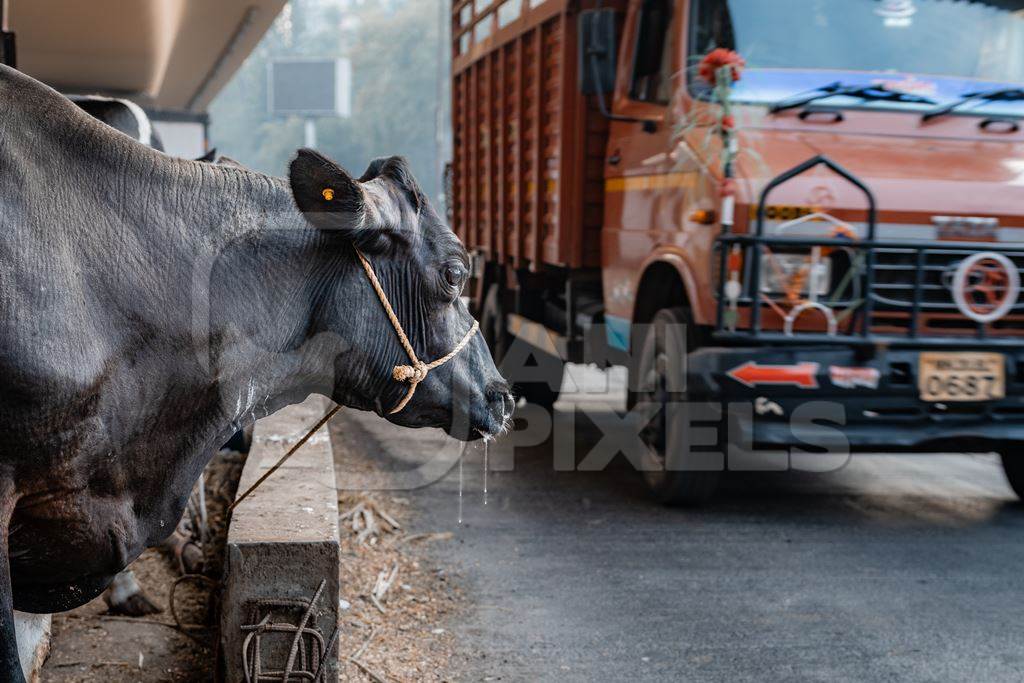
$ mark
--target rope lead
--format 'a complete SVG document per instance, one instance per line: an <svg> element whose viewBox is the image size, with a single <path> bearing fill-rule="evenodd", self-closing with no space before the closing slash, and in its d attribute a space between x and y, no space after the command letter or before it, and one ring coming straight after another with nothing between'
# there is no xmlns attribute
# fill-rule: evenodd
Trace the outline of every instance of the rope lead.
<svg viewBox="0 0 1024 683"><path fill-rule="evenodd" d="M428 364L419 360L392 307L371 265L364 255L357 250L357 255L393 326L404 349L412 362L412 365L399 365L394 367L392 376L395 381L409 383L409 389L403 398L388 414L394 414L402 410L412 398L419 383L425 379L430 370L435 369L452 359L467 345L479 328L479 324L475 319L470 329L453 350L444 356ZM276 463L228 507L227 512L231 512L236 507L254 491L279 468L340 410L342 406L335 406Z"/></svg>
<svg viewBox="0 0 1024 683"><path fill-rule="evenodd" d="M399 413L411 400L419 383L425 379L430 370L436 369L456 356L470 341L479 328L479 323L474 320L473 325L453 350L444 356L430 363L424 363L418 358L369 261L360 251L356 250L357 255L406 353L411 361L411 365L398 365L393 369L392 377L396 382L409 382L409 389L403 398L388 414Z"/></svg>

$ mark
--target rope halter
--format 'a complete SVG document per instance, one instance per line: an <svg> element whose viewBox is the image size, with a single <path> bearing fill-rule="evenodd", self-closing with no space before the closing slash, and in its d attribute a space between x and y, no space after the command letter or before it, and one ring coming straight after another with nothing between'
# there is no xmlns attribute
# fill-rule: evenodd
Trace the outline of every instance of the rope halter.
<svg viewBox="0 0 1024 683"><path fill-rule="evenodd" d="M392 372L392 378L398 382L409 382L409 387L406 394L389 414L399 413L411 400L419 383L425 379L430 371L444 364L453 358L467 345L479 328L479 323L474 320L473 325L456 346L448 354L429 363L424 363L418 358L369 261L360 251L355 251L367 276L379 299L406 353L411 361L411 365L396 365Z"/></svg>

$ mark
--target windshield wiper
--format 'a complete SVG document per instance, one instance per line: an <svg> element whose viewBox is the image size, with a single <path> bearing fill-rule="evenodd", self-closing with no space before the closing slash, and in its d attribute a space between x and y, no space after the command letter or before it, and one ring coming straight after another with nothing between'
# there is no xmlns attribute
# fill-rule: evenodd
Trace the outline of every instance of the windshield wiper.
<svg viewBox="0 0 1024 683"><path fill-rule="evenodd" d="M1024 89L1018 88L1002 88L988 91L982 91L963 94L960 99L924 113L921 118L922 123L951 113L955 110L967 103L980 100L988 102L995 101L1013 101L1024 100Z"/></svg>
<svg viewBox="0 0 1024 683"><path fill-rule="evenodd" d="M798 108L818 100L838 96L846 96L871 101L885 101L926 104L937 104L934 100L922 96L890 90L876 85L848 85L837 81L809 92L781 100L771 105L769 112L774 114L789 109Z"/></svg>

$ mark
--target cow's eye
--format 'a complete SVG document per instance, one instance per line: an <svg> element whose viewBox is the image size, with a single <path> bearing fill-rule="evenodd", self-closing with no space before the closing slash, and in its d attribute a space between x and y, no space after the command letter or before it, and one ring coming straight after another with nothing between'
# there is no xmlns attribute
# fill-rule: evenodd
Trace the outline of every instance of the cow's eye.
<svg viewBox="0 0 1024 683"><path fill-rule="evenodd" d="M446 283L453 288L461 288L464 282L466 275L466 271L463 265L458 263L446 264L443 271L443 275Z"/></svg>

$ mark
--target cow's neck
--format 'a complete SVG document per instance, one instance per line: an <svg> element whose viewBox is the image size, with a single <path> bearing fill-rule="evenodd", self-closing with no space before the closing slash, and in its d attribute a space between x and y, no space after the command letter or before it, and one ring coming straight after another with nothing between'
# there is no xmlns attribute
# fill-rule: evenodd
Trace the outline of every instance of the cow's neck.
<svg viewBox="0 0 1024 683"><path fill-rule="evenodd" d="M213 446L233 430L289 404L302 400L311 393L333 393L335 358L345 351L344 334L328 334L318 327L318 313L337 288L360 276L350 252L336 235L324 234L310 227L294 207L287 186L278 180L233 169L210 169L222 201L219 231L203 258L210 285L198 288L199 298L208 297L209 304L193 315L193 350L206 375L206 381L216 389L196 412L210 422L205 428ZM232 186L236 191L225 191L224 184Z"/></svg>

